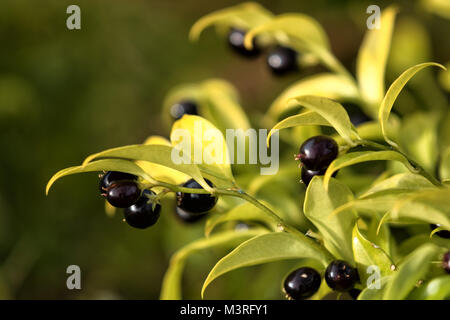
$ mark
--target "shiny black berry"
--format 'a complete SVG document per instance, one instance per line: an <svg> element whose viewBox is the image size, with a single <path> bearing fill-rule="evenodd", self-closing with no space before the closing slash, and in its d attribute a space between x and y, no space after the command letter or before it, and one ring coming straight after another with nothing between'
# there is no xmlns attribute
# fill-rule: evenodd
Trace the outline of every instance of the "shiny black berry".
<svg viewBox="0 0 450 320"><path fill-rule="evenodd" d="M445 271L450 274L450 251L449 251L445 253L443 259L442 264Z"/></svg>
<svg viewBox="0 0 450 320"><path fill-rule="evenodd" d="M255 37L253 40L253 46L251 50L247 49L244 45L245 33L246 32L240 29L232 28L231 29L228 35L228 42L231 48L236 52L242 56L249 58L257 57L260 53L261 51L259 47L257 45L255 41Z"/></svg>
<svg viewBox="0 0 450 320"><path fill-rule="evenodd" d="M448 230L442 230L437 232L434 234L442 238L449 239L450 237L450 231ZM431 231L432 230L433 230L441 226L439 225L441 224L430 224Z"/></svg>
<svg viewBox="0 0 450 320"><path fill-rule="evenodd" d="M338 146L334 139L330 138L326 136L315 136L306 140L301 146L297 157L302 163L306 169L314 171L319 171L327 168L332 161L338 156Z"/></svg>
<svg viewBox="0 0 450 320"><path fill-rule="evenodd" d="M184 210L177 206L175 210L175 213L178 218L182 221L186 223L194 223L202 219L206 216L206 213L200 214L196 213L192 213L188 211Z"/></svg>
<svg viewBox="0 0 450 320"><path fill-rule="evenodd" d="M106 196L106 191L108 187L109 187L115 182L123 180L136 180L137 178L136 176L131 174L117 171L108 171L102 176L99 185L100 193L105 196Z"/></svg>
<svg viewBox="0 0 450 320"><path fill-rule="evenodd" d="M298 53L294 50L290 48L278 46L270 52L267 58L267 64L274 75L283 75L298 70L298 66L297 59Z"/></svg>
<svg viewBox="0 0 450 320"><path fill-rule="evenodd" d="M326 171L326 168L321 170L315 171L306 169L306 167L302 167L301 172L301 181L307 186L308 186L313 177L317 175L320 176L324 175ZM338 171L334 171L336 172L333 172L332 177L334 177L336 176Z"/></svg>
<svg viewBox="0 0 450 320"><path fill-rule="evenodd" d="M307 186L308 186L313 177L317 175L324 175L326 171L326 169L321 170L317 171L309 170L304 167L301 170L301 179L303 183Z"/></svg>
<svg viewBox="0 0 450 320"><path fill-rule="evenodd" d="M106 199L112 206L120 208L127 208L131 206L137 202L141 195L141 191L138 186L136 182L124 180L123 181L119 181L112 184L107 190Z"/></svg>
<svg viewBox="0 0 450 320"><path fill-rule="evenodd" d="M344 261L340 260L336 260L331 262L327 268L325 274L325 279L329 287L334 290L343 292L344 291L348 291L353 288L359 277L358 276L357 270Z"/></svg>
<svg viewBox="0 0 450 320"><path fill-rule="evenodd" d="M177 192L176 196L177 198L177 206L184 210L194 214L203 213L208 211L212 209L215 205L218 199L214 196L210 194L205 194L187 193ZM192 179L183 184L183 187L189 188L202 189L201 185ZM209 180L205 179L208 184L212 187L214 186Z"/></svg>
<svg viewBox="0 0 450 320"><path fill-rule="evenodd" d="M195 102L188 100L183 100L171 106L170 111L170 113L173 119L176 120L180 119L183 115L187 114L194 115L198 115L197 109L197 105Z"/></svg>
<svg viewBox="0 0 450 320"><path fill-rule="evenodd" d="M357 300L358 297L361 292L361 290L353 288L352 290L351 288L348 292L351 297L355 300Z"/></svg>
<svg viewBox="0 0 450 320"><path fill-rule="evenodd" d="M312 296L319 289L321 282L321 278L319 273L315 269L308 267L302 267L290 273L285 280L283 289L289 299L300 300L306 299Z"/></svg>
<svg viewBox="0 0 450 320"><path fill-rule="evenodd" d="M154 195L154 193L148 190L144 190L143 195L139 198L137 202L124 210L124 216L127 223L131 226L135 228L144 229L155 224L159 218L161 209L161 205L156 204L153 210L153 204L147 195Z"/></svg>

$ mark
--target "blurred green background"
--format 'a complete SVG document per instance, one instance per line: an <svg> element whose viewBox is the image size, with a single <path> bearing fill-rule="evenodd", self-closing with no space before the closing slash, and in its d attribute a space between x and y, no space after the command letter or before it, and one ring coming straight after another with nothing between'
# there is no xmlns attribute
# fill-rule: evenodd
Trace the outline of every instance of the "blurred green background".
<svg viewBox="0 0 450 320"><path fill-rule="evenodd" d="M139 143L152 134L167 135L169 128L163 126L160 111L164 95L172 86L185 82L198 81L211 77L222 77L234 83L242 95L242 104L249 114L263 113L284 87L304 76L321 70L315 68L287 78L273 78L264 64L263 58L249 62L238 57L229 51L226 42L209 29L197 43L189 43L187 35L190 27L202 15L240 2L219 0L161 1L152 0L114 1L88 0L84 1L44 0L37 2L22 0L1 0L0 6L0 299L100 299L105 298L158 299L162 278L171 254L178 248L202 235L202 225L182 225L173 215L173 201L167 202L162 217L156 226L143 231L131 228L122 221L121 213L110 219L104 212L104 202L98 193L98 178L93 174L71 176L58 182L47 198L44 193L45 182L59 169L78 164L89 154L111 147ZM329 35L333 51L353 73L355 57L364 32L367 15L364 10L375 1L285 0L259 2L277 14L287 12L304 12L317 18ZM292 262L232 272L209 289L209 298L281 298L280 282ZM399 21L419 22L427 31L423 39L434 61L445 63L450 59L450 45L448 39L449 21L419 8L414 1L396 1L401 9ZM185 298L199 298L201 284L210 268L225 252L214 251L196 255L186 266ZM82 273L82 290L67 290L66 285L66 267L72 264L80 265ZM66 7L77 3L81 8L81 30L66 29ZM387 75L389 81L402 70L390 70ZM394 1L383 1L378 4L382 7Z"/></svg>

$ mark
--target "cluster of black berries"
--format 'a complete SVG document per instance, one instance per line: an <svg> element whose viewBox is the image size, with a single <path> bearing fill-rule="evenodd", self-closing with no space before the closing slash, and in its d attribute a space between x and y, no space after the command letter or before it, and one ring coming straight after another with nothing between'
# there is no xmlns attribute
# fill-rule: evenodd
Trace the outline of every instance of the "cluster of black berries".
<svg viewBox="0 0 450 320"><path fill-rule="evenodd" d="M296 160L300 160L302 165L301 176L302 182L306 185L308 185L312 178L317 175L323 175L330 164L338 155L338 145L333 139L325 136L315 136L308 139L301 145L299 153L296 157Z"/></svg>
<svg viewBox="0 0 450 320"><path fill-rule="evenodd" d="M298 62L297 64L298 53L294 50L290 48L281 46L277 46L268 53L266 61L269 68L275 75L283 75L298 70ZM231 28L228 35L228 43L233 50L242 56L249 58L257 57L261 54L262 50L253 38L253 48L249 51L244 45L244 41L246 32L240 29L235 28Z"/></svg>
<svg viewBox="0 0 450 320"><path fill-rule="evenodd" d="M308 267L302 267L290 273L285 280L284 283L283 289L288 299L299 300L307 299L315 294L321 285L321 276L315 269ZM329 264L325 272L325 280L328 286L335 291L344 292L349 292L355 299L359 293L359 290L353 288L357 281L359 281L359 276L357 270L344 261L340 260L335 260Z"/></svg>
<svg viewBox="0 0 450 320"><path fill-rule="evenodd" d="M155 224L160 217L161 206L151 199L156 194L150 190L146 189L142 191L137 182L137 177L131 174L114 171L109 171L102 175L100 182L100 192L112 206L119 208L124 208L124 217L126 222L133 227L143 229L147 228ZM217 201L217 197L209 194L202 194L184 193L178 192L176 196L177 200L176 215L185 222L194 222L198 220L214 207ZM190 188L202 188L195 180L191 179L184 184L183 187ZM206 180L209 185L213 187L212 183Z"/></svg>

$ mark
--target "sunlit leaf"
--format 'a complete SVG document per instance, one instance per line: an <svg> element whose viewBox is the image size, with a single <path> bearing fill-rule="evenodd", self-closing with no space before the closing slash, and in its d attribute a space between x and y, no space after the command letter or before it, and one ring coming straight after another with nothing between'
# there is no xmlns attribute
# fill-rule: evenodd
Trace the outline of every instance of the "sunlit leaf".
<svg viewBox="0 0 450 320"><path fill-rule="evenodd" d="M443 180L450 179L450 146L444 150L444 151L442 155L439 170L439 175L441 180Z"/></svg>
<svg viewBox="0 0 450 320"><path fill-rule="evenodd" d="M414 300L442 300L450 298L450 278L447 274L433 279L428 282L424 284L419 288L415 289L408 298Z"/></svg>
<svg viewBox="0 0 450 320"><path fill-rule="evenodd" d="M295 83L282 92L271 105L265 117L277 120L281 114L296 105L295 101L288 102L293 98L305 95L314 95L336 100L344 100L357 99L358 95L358 90L354 83L345 76L329 73L323 73L307 77ZM272 125L272 123L268 123L268 125Z"/></svg>
<svg viewBox="0 0 450 320"><path fill-rule="evenodd" d="M194 164L197 164L203 175L212 181L216 186L227 187L234 187L234 180L230 164L229 154L226 142L222 133L215 126L205 119L201 117L192 115L186 115L174 123L171 133L171 141L175 148L183 154L187 154Z"/></svg>
<svg viewBox="0 0 450 320"><path fill-rule="evenodd" d="M246 30L270 20L274 15L257 3L253 2L247 2L238 5L213 12L204 16L197 21L192 27L189 34L189 38L194 41L198 39L202 31L208 27L214 25L224 25L230 27L238 27Z"/></svg>
<svg viewBox="0 0 450 320"><path fill-rule="evenodd" d="M380 287L379 289L368 287L362 290L357 299L358 300L381 300L388 283L392 277L393 276L388 276L386 277L382 277L380 280Z"/></svg>
<svg viewBox="0 0 450 320"><path fill-rule="evenodd" d="M357 225L353 229L352 235L353 243L353 253L356 264L361 281L364 287L366 285L367 281L371 274L367 272L369 266L374 266L378 267L380 272L381 276L387 276L393 274L394 265L390 257L379 247L365 238L360 232Z"/></svg>
<svg viewBox="0 0 450 320"><path fill-rule="evenodd" d="M392 6L382 10L379 30L378 28L367 30L364 38L358 53L356 70L358 83L363 99L371 105L376 106L383 99L385 87L385 71L386 63L389 52L392 34L394 26L395 17L397 9Z"/></svg>
<svg viewBox="0 0 450 320"><path fill-rule="evenodd" d="M202 297L206 289L211 282L226 273L240 268L282 260L306 258L315 259L324 266L328 264L332 258L315 242L305 236L295 235L283 232L278 232L261 235L246 241L237 247L230 253L217 262L209 274L203 285L202 292Z"/></svg>
<svg viewBox="0 0 450 320"><path fill-rule="evenodd" d="M109 149L90 156L85 159L83 166L94 160L104 158L118 158L139 161L144 161L173 169L183 173L195 179L204 189L209 191L212 190L203 178L201 173L197 165L193 164L189 154L182 154L185 163L175 163L172 158L173 148L169 146L153 144L155 145L133 145Z"/></svg>
<svg viewBox="0 0 450 320"><path fill-rule="evenodd" d="M208 238L203 238L195 241L189 244L178 251L171 258L169 266L164 276L160 295L160 299L165 300L178 300L182 298L182 288L181 290L182 275L187 258L194 253L206 249L217 247L232 247L248 239L264 233L264 231L260 229L255 229L253 230L234 232L225 232L214 235Z"/></svg>
<svg viewBox="0 0 450 320"><path fill-rule="evenodd" d="M214 228L223 223L231 221L242 221L240 222L250 221L262 223L274 231L276 231L278 222L262 212L259 208L248 202L245 202L233 208L227 212L222 214L217 214L208 219L205 226L205 233L208 237L214 229ZM266 207L269 204L265 203Z"/></svg>
<svg viewBox="0 0 450 320"><path fill-rule="evenodd" d="M70 167L62 170L53 175L47 184L46 189L46 195L49 191L54 182L63 177L69 175L80 173L90 172L109 171L119 171L132 174L141 177L146 180L152 181L152 178L141 168L133 162L125 160L117 159L109 159L105 160L100 160L86 164L86 165Z"/></svg>
<svg viewBox="0 0 450 320"><path fill-rule="evenodd" d="M349 145L355 145L354 140L360 139L356 131L350 121L350 119L344 107L340 104L330 99L316 96L301 96L299 97L293 98L297 103L315 112L321 116L327 121L331 124L331 125L339 134Z"/></svg>
<svg viewBox="0 0 450 320"><path fill-rule="evenodd" d="M359 163L371 161L387 160L391 160L400 162L412 171L416 171L410 164L408 160L401 154L397 152L393 151L359 151L345 154L340 156L331 163L328 168L325 174L324 178L324 182L326 189L333 173L342 168L353 165Z"/></svg>
<svg viewBox="0 0 450 320"><path fill-rule="evenodd" d="M383 190L392 189L397 189L410 190L412 191L425 188L432 188L433 184L421 175L410 173L400 173L379 182L374 185L361 195L360 198L363 198Z"/></svg>
<svg viewBox="0 0 450 320"><path fill-rule="evenodd" d="M270 139L271 135L278 130L289 128L297 126L314 125L323 126L331 126L331 124L320 115L313 111L307 111L296 115L292 116L285 119L277 123L270 131L267 138L267 144L269 147Z"/></svg>
<svg viewBox="0 0 450 320"><path fill-rule="evenodd" d="M424 68L431 66L435 66L440 67L445 69L443 66L437 63L424 63L413 66L405 71L392 83L382 101L379 109L378 116L380 123L382 132L385 139L388 143L394 146L398 145L390 139L387 134L388 119L392 108L395 101L397 97L400 93L403 88L410 79L418 72Z"/></svg>
<svg viewBox="0 0 450 320"><path fill-rule="evenodd" d="M356 214L352 209L346 210L337 215L331 215L334 209L352 200L353 196L349 188L340 182L334 179L330 181L329 191L324 190L323 182L321 177L316 176L311 181L308 186L304 203L304 212L306 216L315 226L323 237L324 245L334 256L347 261L353 261L352 240L352 231L356 218Z"/></svg>
<svg viewBox="0 0 450 320"><path fill-rule="evenodd" d="M382 299L389 300L401 300L407 297L409 293L413 290L419 280L422 280L427 273L431 265L431 263L436 257L439 250L437 246L430 244L425 244L415 250L405 258L398 268L398 270L393 275L387 286Z"/></svg>

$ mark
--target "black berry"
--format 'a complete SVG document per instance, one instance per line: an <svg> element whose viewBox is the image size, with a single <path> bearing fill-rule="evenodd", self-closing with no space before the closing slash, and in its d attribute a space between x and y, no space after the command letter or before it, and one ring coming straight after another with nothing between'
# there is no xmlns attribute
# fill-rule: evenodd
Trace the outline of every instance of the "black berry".
<svg viewBox="0 0 450 320"><path fill-rule="evenodd" d="M107 190L106 200L113 206L120 208L127 208L131 206L138 201L139 197L140 199L141 191L136 182L124 180L113 183Z"/></svg>
<svg viewBox="0 0 450 320"><path fill-rule="evenodd" d="M159 218L161 209L161 205L156 204L153 210L153 204L147 195L154 195L154 193L148 190L144 190L143 195L139 198L137 202L124 210L124 216L127 223L132 227L137 228L144 229L155 224Z"/></svg>
<svg viewBox="0 0 450 320"><path fill-rule="evenodd" d="M177 192L177 206L184 210L188 211L191 213L203 213L208 211L212 209L215 205L218 199L214 196L210 194L205 194L187 193ZM197 183L194 179L191 179L184 184L183 183L183 187L189 188L202 189L201 185ZM212 187L214 186L209 180L205 179L206 182Z"/></svg>
<svg viewBox="0 0 450 320"><path fill-rule="evenodd" d="M261 51L259 47L257 45L255 41L255 37L253 40L253 46L251 50L247 49L244 45L245 33L246 32L240 29L232 28L229 33L228 36L228 42L231 48L236 52L242 56L249 58L257 57L260 53Z"/></svg>
<svg viewBox="0 0 450 320"><path fill-rule="evenodd" d="M301 146L297 157L308 170L319 171L327 168L332 161L338 156L338 146L334 139L324 136L315 136L306 140Z"/></svg>
<svg viewBox="0 0 450 320"><path fill-rule="evenodd" d="M350 289L349 292L348 292L351 297L355 300L357 300L358 297L361 292L361 290L353 288L354 289Z"/></svg>
<svg viewBox="0 0 450 320"><path fill-rule="evenodd" d="M443 259L442 264L445 271L450 274L450 251L449 251L445 253Z"/></svg>
<svg viewBox="0 0 450 320"><path fill-rule="evenodd" d="M131 174L117 171L107 171L101 178L99 185L100 192L102 195L106 196L106 190L115 182L123 180L136 180L137 178L136 176Z"/></svg>
<svg viewBox="0 0 450 320"><path fill-rule="evenodd" d="M267 58L267 63L269 67L273 74L278 75L283 75L298 70L298 66L297 59L298 53L294 50L290 48L278 46L270 52Z"/></svg>
<svg viewBox="0 0 450 320"><path fill-rule="evenodd" d="M175 213L178 218L182 221L186 223L193 223L198 221L204 218L206 215L205 213L201 214L196 213L192 213L188 211L184 210L177 206L175 210Z"/></svg>
<svg viewBox="0 0 450 320"><path fill-rule="evenodd" d="M283 289L289 299L300 300L306 299L312 296L319 289L321 282L321 278L319 273L315 269L308 267L302 267L290 273L285 280Z"/></svg>
<svg viewBox="0 0 450 320"><path fill-rule="evenodd" d="M327 268L325 274L325 279L329 287L334 290L339 291L348 291L353 288L359 277L356 269L352 267L347 263L341 260L334 260Z"/></svg>
<svg viewBox="0 0 450 320"><path fill-rule="evenodd" d="M197 109L197 105L195 102L188 100L183 100L171 106L170 111L170 113L173 119L176 120L180 119L184 114L196 115L198 114Z"/></svg>
<svg viewBox="0 0 450 320"><path fill-rule="evenodd" d="M446 230L441 230L439 231L434 234L442 238L449 239L450 237L450 231ZM441 226L440 224L430 224L431 231Z"/></svg>
<svg viewBox="0 0 450 320"><path fill-rule="evenodd" d="M302 167L301 172L301 181L307 186L308 186L313 177L317 175L320 176L324 175L326 171L326 168L321 170L315 171L306 169L306 167ZM336 176L338 171L334 171L336 172L333 172L332 177L334 177Z"/></svg>

